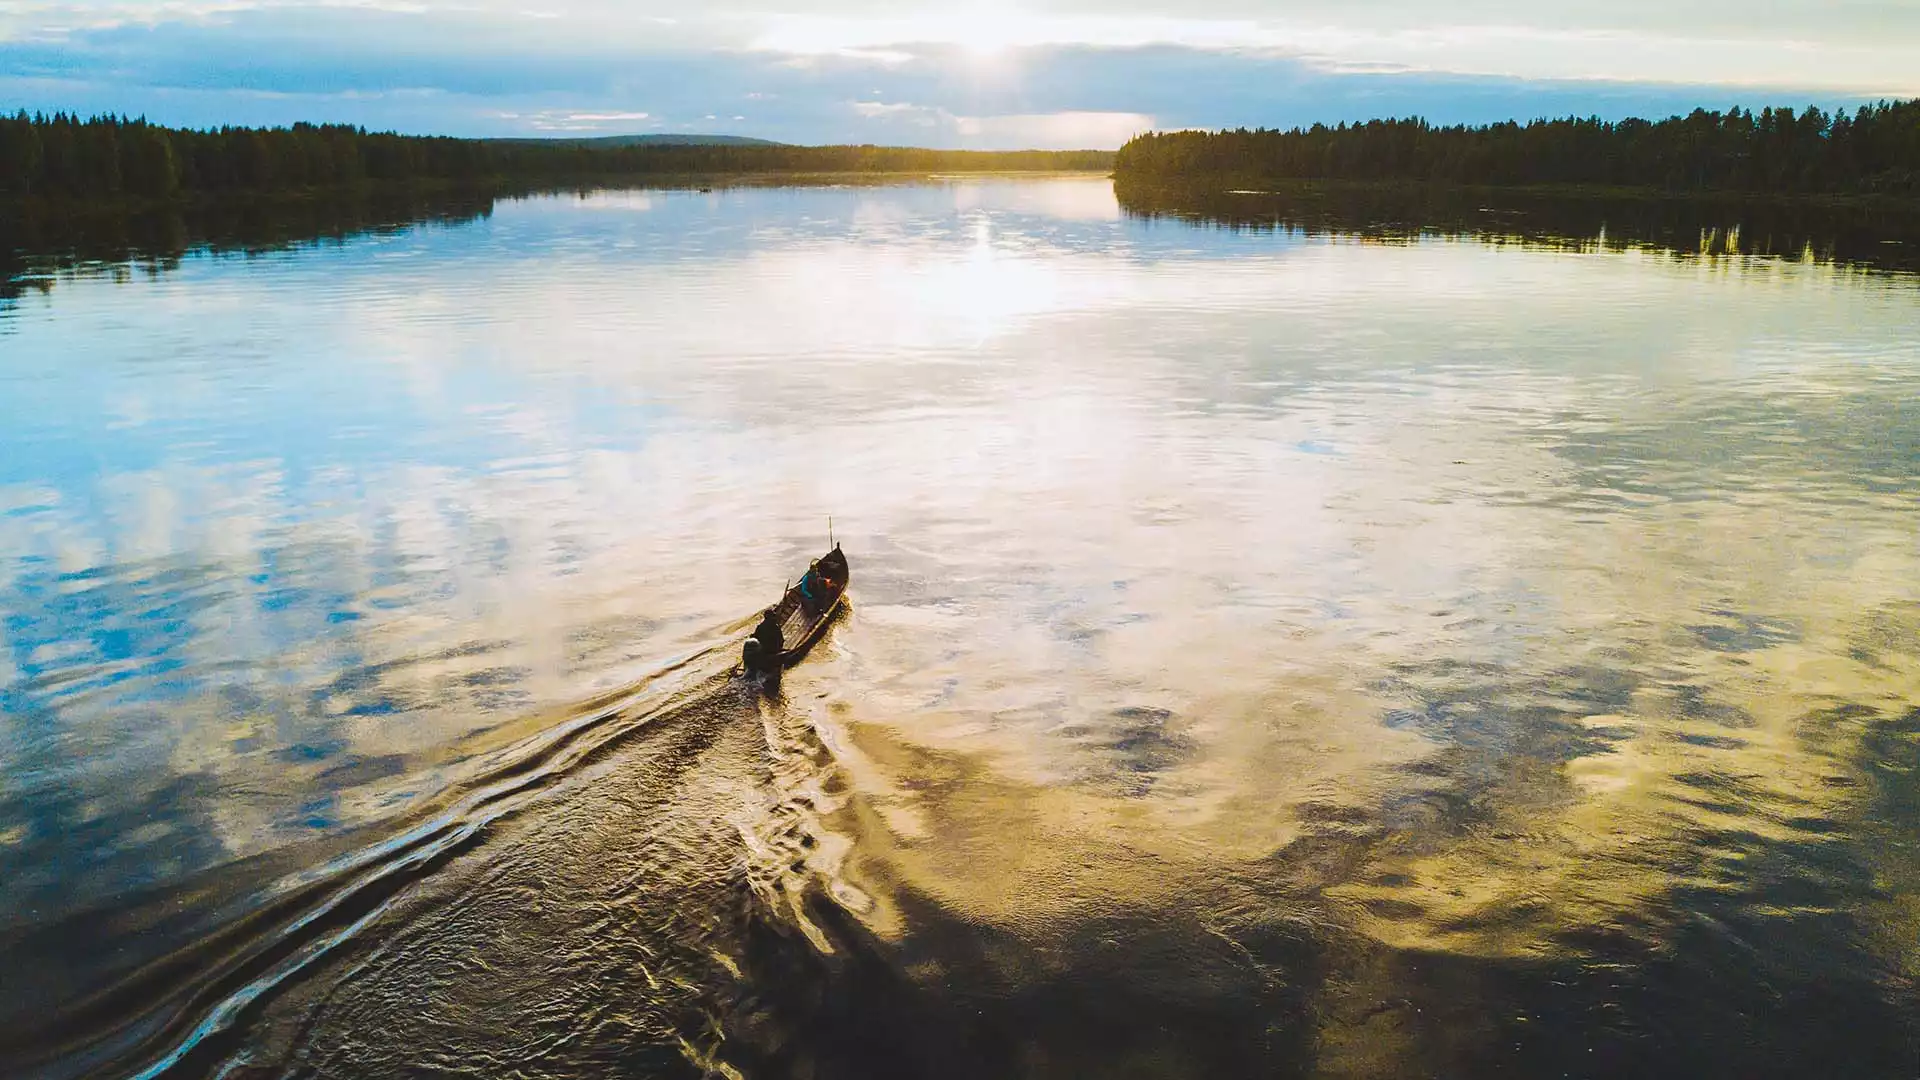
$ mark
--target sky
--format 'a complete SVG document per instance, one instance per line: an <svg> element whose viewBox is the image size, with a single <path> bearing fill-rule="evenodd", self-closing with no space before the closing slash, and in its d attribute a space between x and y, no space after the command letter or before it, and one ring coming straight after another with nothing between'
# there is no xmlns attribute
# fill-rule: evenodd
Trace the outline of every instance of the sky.
<svg viewBox="0 0 1920 1080"><path fill-rule="evenodd" d="M380 129L473 136L600 135L655 132L736 134L801 143L853 142L950 147L1113 147L1142 130L1310 124L1416 114L1446 124L1553 115L1663 116L1700 106L1851 105L1878 98L1920 96L1920 0L1220 0L710 0L697 4L611 0L0 0L0 108L122 113L185 126L343 121Z"/></svg>

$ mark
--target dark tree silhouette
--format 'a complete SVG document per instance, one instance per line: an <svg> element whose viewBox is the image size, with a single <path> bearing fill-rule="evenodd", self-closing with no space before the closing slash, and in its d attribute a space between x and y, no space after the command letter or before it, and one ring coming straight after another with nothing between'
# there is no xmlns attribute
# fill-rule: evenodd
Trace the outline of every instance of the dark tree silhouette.
<svg viewBox="0 0 1920 1080"><path fill-rule="evenodd" d="M1156 182L1215 180L1252 184L1278 180L1415 181L1494 186L1575 185L1643 188L1685 193L1866 193L1909 195L1920 193L1920 100L1863 106L1854 113L1768 108L1757 114L1737 107L1725 113L1702 110L1661 120L1540 119L1525 123L1438 127L1416 117L1282 131L1268 129L1150 134L1135 138L1118 152L1115 169L1121 181Z"/></svg>
<svg viewBox="0 0 1920 1080"><path fill-rule="evenodd" d="M163 198L182 193L298 191L377 182L413 180L475 182L764 173L1089 170L1111 168L1114 154L1100 151L951 151L869 146L703 145L596 146L533 140L493 141L371 133L355 126L302 124L268 129L226 127L204 131L176 129L107 115L84 120L70 114L31 115L0 116L0 194L89 199L123 196Z"/></svg>

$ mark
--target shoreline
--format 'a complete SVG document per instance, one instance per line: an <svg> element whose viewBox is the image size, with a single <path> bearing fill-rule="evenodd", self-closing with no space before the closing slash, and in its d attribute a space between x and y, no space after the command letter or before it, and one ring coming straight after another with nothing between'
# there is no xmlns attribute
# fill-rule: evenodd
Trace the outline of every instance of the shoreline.
<svg viewBox="0 0 1920 1080"><path fill-rule="evenodd" d="M1885 212L1920 215L1920 198L1887 194L1730 191L1676 191L1646 186L1460 184L1446 181L1267 178L1243 175L1138 176L1104 170L1031 170L996 168L973 170L860 170L590 174L539 179L439 180L378 181L277 190L194 191L165 196L118 195L107 197L0 196L0 218L73 219L172 212L183 214L330 204L399 202L448 196L497 199L604 190L678 190L780 187L881 186L979 180L1110 179L1124 200L1128 195L1215 200L1273 198L1308 200L1364 195L1502 199L1572 203L1653 204Z"/></svg>
<svg viewBox="0 0 1920 1080"><path fill-rule="evenodd" d="M1676 191L1656 187L1567 184L1504 185L1464 184L1445 181L1269 178L1230 174L1210 174L1174 177L1129 175L1114 173L1116 191L1172 197L1227 198L1312 198L1366 195L1514 198L1569 203L1624 203L1787 208L1829 210L1883 210L1920 214L1920 197L1884 194L1738 191L1734 190Z"/></svg>

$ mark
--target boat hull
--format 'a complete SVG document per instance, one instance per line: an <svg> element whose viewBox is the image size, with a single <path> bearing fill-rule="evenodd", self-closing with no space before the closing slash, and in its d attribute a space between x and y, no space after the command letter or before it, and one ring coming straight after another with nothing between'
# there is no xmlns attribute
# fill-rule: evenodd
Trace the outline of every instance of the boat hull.
<svg viewBox="0 0 1920 1080"><path fill-rule="evenodd" d="M815 561L799 582L789 585L773 610L782 630L782 647L775 662L766 654L750 646L742 651L747 674L769 675L798 663L825 633L827 627L843 606L850 574L845 555L837 544L828 554Z"/></svg>

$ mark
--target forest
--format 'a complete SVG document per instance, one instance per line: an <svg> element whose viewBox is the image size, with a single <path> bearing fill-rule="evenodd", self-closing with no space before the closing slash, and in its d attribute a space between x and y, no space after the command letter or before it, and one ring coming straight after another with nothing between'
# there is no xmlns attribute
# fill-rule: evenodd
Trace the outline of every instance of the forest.
<svg viewBox="0 0 1920 1080"><path fill-rule="evenodd" d="M1705 110L1661 120L1542 119L1475 126L1436 126L1418 118L1376 120L1330 127L1159 133L1137 136L1118 151L1114 173L1123 182L1221 181L1249 186L1279 180L1409 181L1495 186L1567 185L1653 189L1677 193L1870 194L1920 195L1920 100L1864 105L1854 112L1786 108Z"/></svg>
<svg viewBox="0 0 1920 1080"><path fill-rule="evenodd" d="M31 115L22 112L0 119L0 196L38 196L58 199L165 198L202 193L302 191L381 182L562 182L584 178L802 173L1101 170L1112 168L1113 153L1098 151L960 151L868 146L708 145L595 146L563 141L481 140L371 132L353 126L298 123L286 128L177 129L115 116Z"/></svg>

